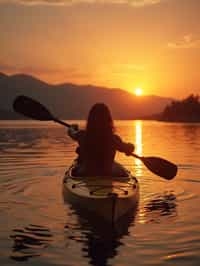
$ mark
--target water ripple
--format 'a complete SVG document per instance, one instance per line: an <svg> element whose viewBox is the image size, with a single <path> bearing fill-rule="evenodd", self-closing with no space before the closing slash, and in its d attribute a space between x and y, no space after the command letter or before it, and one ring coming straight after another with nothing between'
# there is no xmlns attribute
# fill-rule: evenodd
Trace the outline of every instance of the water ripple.
<svg viewBox="0 0 200 266"><path fill-rule="evenodd" d="M198 265L200 258L199 254L200 246L200 230L199 223L200 215L199 188L200 158L194 155L195 148L199 146L199 135L194 135L185 124L177 125L168 123L150 122L125 121L117 123L117 130L122 137L129 142L136 143L136 148L146 155L155 155L166 158L177 163L179 169L177 177L170 182L153 174L139 161L121 154L117 154L117 160L127 167L139 180L140 188L140 200L138 208L135 213L131 213L127 219L123 219L113 228L103 224L101 220L96 220L74 209L67 203L62 200L62 180L65 171L76 156L75 152L76 144L69 139L63 129L47 123L44 125L35 123L27 125L20 122L19 126L7 122L0 126L0 211L1 215L0 224L0 265L11 265L16 262L23 262L27 265L33 265L36 261L37 265L90 265L94 266L105 265L166 265ZM139 124L143 129L138 131L140 136L136 136L136 130ZM188 135L192 141L188 144L187 139ZM177 138L173 138L176 131ZM142 143L137 142L138 138Z"/></svg>
<svg viewBox="0 0 200 266"><path fill-rule="evenodd" d="M24 228L21 228L13 229L13 233L9 236L13 241L12 253L10 256L11 259L17 261L27 261L31 258L37 257L42 255L44 249L48 247L52 241L53 236L49 229L46 227L39 225L35 225L31 224Z"/></svg>

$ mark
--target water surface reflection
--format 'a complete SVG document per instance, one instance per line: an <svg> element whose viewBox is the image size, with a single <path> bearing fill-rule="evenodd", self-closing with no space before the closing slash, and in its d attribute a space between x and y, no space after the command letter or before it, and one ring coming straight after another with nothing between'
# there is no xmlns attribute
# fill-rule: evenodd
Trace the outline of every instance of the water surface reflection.
<svg viewBox="0 0 200 266"><path fill-rule="evenodd" d="M118 252L119 247L124 243L121 241L124 237L129 235L129 226L134 227L135 218L137 213L137 209L130 212L116 223L114 226L101 220L96 217L92 216L87 216L85 212L76 209L73 214L77 216L77 225L72 227L71 223L67 223L65 227L66 239L70 238L72 240L78 243L82 243L82 251L84 257L88 258L89 264L95 266L105 266L109 265L109 260L119 255Z"/></svg>
<svg viewBox="0 0 200 266"><path fill-rule="evenodd" d="M159 223L162 217L164 216L168 216L168 218L177 216L177 207L176 198L175 194L171 193L167 193L162 195L157 195L155 196L144 206L143 211L143 222L147 223L152 222L154 222Z"/></svg>
<svg viewBox="0 0 200 266"><path fill-rule="evenodd" d="M62 179L66 170L74 160L76 144L67 135L65 129L50 123L36 122L7 121L0 124L0 265L11 265L16 264L44 266L61 265L79 266L126 265L174 265L178 266L199 265L200 257L200 210L199 183L200 167L200 124L166 123L151 121L116 121L116 132L126 141L136 143L136 153L146 156L158 156L163 157L178 164L179 168L178 176L169 182L153 174L139 161L120 153L117 154L117 160L130 170L138 179L140 186L140 200L137 213L130 215L130 219L122 221L120 225L113 229L98 220L94 222L74 210L71 210L69 204L63 204L62 191Z"/></svg>
<svg viewBox="0 0 200 266"><path fill-rule="evenodd" d="M19 228L13 229L13 232L10 236L13 240L14 241L12 249L12 253L10 257L12 260L19 261L27 261L32 258L40 256L43 252L43 249L47 247L50 243L52 240L53 236L48 228L43 226L31 224L24 228Z"/></svg>

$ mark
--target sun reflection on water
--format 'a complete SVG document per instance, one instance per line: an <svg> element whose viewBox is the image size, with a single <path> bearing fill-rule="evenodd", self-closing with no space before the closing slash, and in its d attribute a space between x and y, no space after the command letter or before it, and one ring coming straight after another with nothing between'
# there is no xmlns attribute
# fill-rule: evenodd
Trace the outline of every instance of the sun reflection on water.
<svg viewBox="0 0 200 266"><path fill-rule="evenodd" d="M134 124L135 130L135 153L138 155L142 155L142 121L138 120L136 120ZM135 158L135 165L136 175L141 176L142 172L142 162L138 159Z"/></svg>

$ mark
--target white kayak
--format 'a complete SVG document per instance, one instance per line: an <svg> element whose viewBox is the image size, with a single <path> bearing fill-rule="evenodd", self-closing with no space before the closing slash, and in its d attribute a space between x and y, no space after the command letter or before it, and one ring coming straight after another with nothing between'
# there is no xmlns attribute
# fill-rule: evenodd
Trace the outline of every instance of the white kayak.
<svg viewBox="0 0 200 266"><path fill-rule="evenodd" d="M136 208L139 198L139 184L136 178L132 176L130 172L127 171L127 177L105 177L101 176L87 177L76 177L72 175L73 169L73 165L65 174L63 182L63 191L64 199L70 203L75 207L91 213L96 216L102 218L109 223L113 223L126 214L131 210Z"/></svg>

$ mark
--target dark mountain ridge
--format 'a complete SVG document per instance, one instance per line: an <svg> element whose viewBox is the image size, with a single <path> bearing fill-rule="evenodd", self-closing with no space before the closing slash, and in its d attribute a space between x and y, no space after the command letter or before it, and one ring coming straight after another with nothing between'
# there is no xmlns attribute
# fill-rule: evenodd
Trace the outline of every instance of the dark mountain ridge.
<svg viewBox="0 0 200 266"><path fill-rule="evenodd" d="M25 95L34 98L47 106L54 114L63 119L85 119L90 108L95 102L103 102L109 106L115 119L137 119L152 115L163 111L167 104L169 104L172 100L171 98L167 98L155 96L147 96L137 97L130 93L121 89L112 89L89 85L76 85L71 83L67 83L54 85L49 84L29 75L23 74L10 75L10 76L0 73L0 109L2 110L0 118L3 119L5 114L5 119L16 119L16 115L13 115L12 104L15 97L19 95Z"/></svg>

